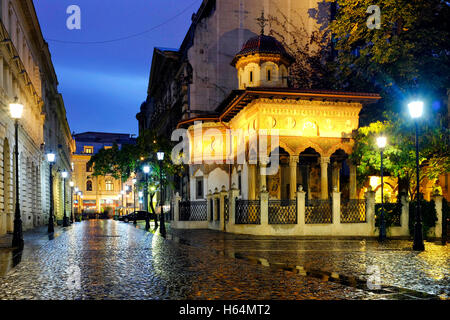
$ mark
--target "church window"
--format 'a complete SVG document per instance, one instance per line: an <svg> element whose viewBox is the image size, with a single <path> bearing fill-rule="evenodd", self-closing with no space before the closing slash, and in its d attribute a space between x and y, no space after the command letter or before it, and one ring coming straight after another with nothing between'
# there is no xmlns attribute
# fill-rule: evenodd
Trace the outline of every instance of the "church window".
<svg viewBox="0 0 450 320"><path fill-rule="evenodd" d="M253 73L254 72L250 71L250 83L253 83Z"/></svg>
<svg viewBox="0 0 450 320"><path fill-rule="evenodd" d="M269 68L267 71L267 81L271 81L271 71Z"/></svg>

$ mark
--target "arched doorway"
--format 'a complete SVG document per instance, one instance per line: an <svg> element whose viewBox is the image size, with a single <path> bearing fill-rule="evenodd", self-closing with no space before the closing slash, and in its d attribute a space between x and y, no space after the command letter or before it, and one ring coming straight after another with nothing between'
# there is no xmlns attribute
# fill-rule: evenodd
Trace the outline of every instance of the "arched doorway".
<svg viewBox="0 0 450 320"><path fill-rule="evenodd" d="M329 174L329 179L330 193L335 187L338 192L342 192L341 193L343 199L350 199L350 169L348 163L348 155L343 149L337 149L330 157L330 168L331 174Z"/></svg>
<svg viewBox="0 0 450 320"><path fill-rule="evenodd" d="M300 174L299 184L302 184L303 188L306 193L306 199L319 199L321 194L320 167L319 160L321 155L313 148L309 147L300 153L298 163Z"/></svg>
<svg viewBox="0 0 450 320"><path fill-rule="evenodd" d="M290 186L289 167L289 162L290 156L288 152L281 147L279 147L270 153L269 160L273 158L278 159L279 165L278 171L275 174L267 176L267 189L269 193L269 197L273 199L289 199ZM272 166L272 161L267 164L268 168Z"/></svg>

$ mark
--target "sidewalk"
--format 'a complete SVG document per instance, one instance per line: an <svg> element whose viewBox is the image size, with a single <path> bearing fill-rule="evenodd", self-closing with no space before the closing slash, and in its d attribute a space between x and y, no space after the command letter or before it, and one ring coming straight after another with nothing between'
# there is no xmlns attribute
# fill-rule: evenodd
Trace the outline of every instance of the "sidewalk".
<svg viewBox="0 0 450 320"><path fill-rule="evenodd" d="M23 232L24 242L24 247L22 251L11 247L12 239L12 234L8 234L0 236L0 277L4 276L24 258L29 256L36 250L46 244L49 240L49 235L47 232L47 226L43 226L28 230ZM63 231L62 227L55 226L55 231L53 235L54 238L58 237Z"/></svg>
<svg viewBox="0 0 450 320"><path fill-rule="evenodd" d="M367 281L379 272L382 288L397 294L410 294L417 298L422 293L438 296L444 299L450 299L450 246L431 242L425 242L425 252L416 252L412 250L412 242L407 240L389 240L381 244L375 240L355 240L327 238L308 239L293 237L282 237L256 236L232 234L209 230L176 230L168 227L168 239L187 245L215 251L216 253L237 259L242 259L271 268L296 272L301 275L315 277L327 281L339 282L357 287L367 287ZM144 226L139 224L140 229Z"/></svg>

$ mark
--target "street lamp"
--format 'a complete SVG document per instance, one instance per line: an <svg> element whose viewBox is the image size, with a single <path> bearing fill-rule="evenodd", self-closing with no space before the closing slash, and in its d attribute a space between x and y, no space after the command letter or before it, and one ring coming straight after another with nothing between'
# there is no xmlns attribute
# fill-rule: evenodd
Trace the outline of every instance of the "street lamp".
<svg viewBox="0 0 450 320"><path fill-rule="evenodd" d="M386 236L386 227L384 215L384 194L383 189L384 185L383 176L383 152L386 146L387 142L387 141L386 137L382 136L377 138L377 144L380 150L381 160L380 172L381 174L381 209L380 222L380 226L379 241L381 242L385 240Z"/></svg>
<svg viewBox="0 0 450 320"><path fill-rule="evenodd" d="M15 121L15 159L16 173L15 177L16 183L16 202L15 209L14 226L13 233L12 246L17 248L22 249L24 245L23 236L21 215L20 211L19 194L19 164L18 157L19 159L18 144L18 132L19 120L22 116L24 107L23 105L17 102L17 96L14 103L9 104L11 116Z"/></svg>
<svg viewBox="0 0 450 320"><path fill-rule="evenodd" d="M136 209L136 191L137 185L136 187L137 180L135 177L133 180L132 178L133 187L132 192L133 190L133 207L134 211L138 211Z"/></svg>
<svg viewBox="0 0 450 320"><path fill-rule="evenodd" d="M69 185L71 189L71 201L70 199L71 207L71 223L74 223L73 206L73 197L74 183L75 182L71 181L70 180Z"/></svg>
<svg viewBox="0 0 450 320"><path fill-rule="evenodd" d="M54 231L54 221L53 217L54 213L53 192L53 179L52 170L56 155L51 152L47 154L47 160L49 163L49 178L50 198L50 209L49 214L48 229L48 233L53 233Z"/></svg>
<svg viewBox="0 0 450 320"><path fill-rule="evenodd" d="M163 207L164 202L162 184L162 163L164 159L164 152L160 151L158 152L157 153L157 158L159 163L160 187L160 204L161 208L160 213L161 214L160 219L160 232L163 237L167 236L166 235Z"/></svg>
<svg viewBox="0 0 450 320"><path fill-rule="evenodd" d="M148 230L150 229L150 221L149 223L150 218L148 215L149 208L148 191L148 176L150 172L150 166L146 165L143 167L143 171L145 175L144 197L145 202L144 203L144 210L147 212L146 223L145 229Z"/></svg>
<svg viewBox="0 0 450 320"><path fill-rule="evenodd" d="M419 251L423 251L425 249L424 247L422 227L421 219L420 206L420 199L419 192L420 188L419 186L420 182L419 173L419 145L418 130L419 132L418 123L418 118L422 117L424 105L422 101L413 101L408 104L408 108L411 116L414 120L415 126L415 137L416 159L416 174L417 178L416 185L416 209L414 231L414 235L413 250Z"/></svg>
<svg viewBox="0 0 450 320"><path fill-rule="evenodd" d="M62 173L61 171L61 176L63 179L63 210L64 214L63 219L63 227L67 227L69 226L67 214L66 216L66 201L65 196L66 198L65 189L65 180L68 176L68 172L67 171L63 171Z"/></svg>

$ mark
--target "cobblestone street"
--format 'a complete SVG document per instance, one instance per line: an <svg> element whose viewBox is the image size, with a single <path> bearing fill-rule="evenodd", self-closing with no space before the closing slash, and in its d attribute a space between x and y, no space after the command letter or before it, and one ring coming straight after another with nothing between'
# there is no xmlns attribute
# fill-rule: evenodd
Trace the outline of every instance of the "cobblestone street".
<svg viewBox="0 0 450 320"><path fill-rule="evenodd" d="M194 237L196 231L184 232L170 231L169 240L142 229L142 225L135 225L109 220L91 220L75 224L65 230L57 228L54 239L49 239L44 228L25 233L25 249L22 254L5 248L8 238L0 238L0 299L387 299L437 298L438 293L444 298L449 286L448 248L427 243L427 251L418 255L407 249L409 242L396 242L385 245L390 249L385 250L373 243L362 244L358 241L323 241L251 239L245 236L234 236L208 231L198 231L198 237ZM409 295L407 290L393 290L386 292L369 290L361 285L336 281L325 281L311 275L308 269L339 272L343 275L364 275L369 264L379 265L383 284L420 291ZM287 266L274 267L277 263L300 264L306 268L292 273ZM420 295L427 292L435 296ZM259 264L253 263L256 256Z"/></svg>

